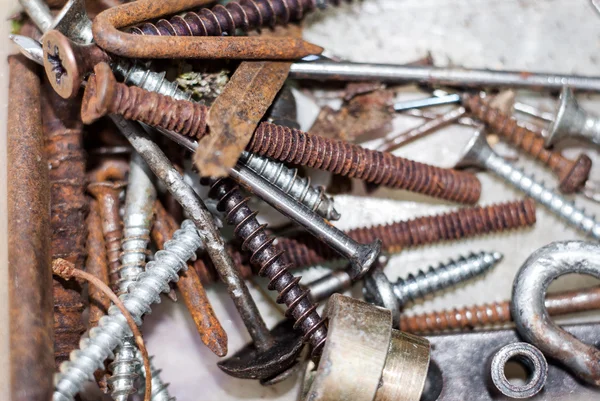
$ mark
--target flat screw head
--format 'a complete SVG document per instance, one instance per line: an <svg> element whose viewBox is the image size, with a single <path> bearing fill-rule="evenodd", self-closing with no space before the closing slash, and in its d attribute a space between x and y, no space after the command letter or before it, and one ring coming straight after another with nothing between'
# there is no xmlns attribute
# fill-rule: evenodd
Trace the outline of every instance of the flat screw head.
<svg viewBox="0 0 600 401"><path fill-rule="evenodd" d="M81 116L84 124L89 124L107 114L114 97L117 83L110 67L107 63L101 62L94 67L94 75L89 77L82 101Z"/></svg>
<svg viewBox="0 0 600 401"><path fill-rule="evenodd" d="M579 107L572 90L568 87L564 86L561 91L559 102L554 119L550 125L546 139L545 146L549 147L568 136L573 120L572 115L576 114Z"/></svg>
<svg viewBox="0 0 600 401"><path fill-rule="evenodd" d="M378 259L381 250L382 242L379 238L370 244L361 245L356 256L351 261L351 275L353 280L358 280L367 274L371 268Z"/></svg>
<svg viewBox="0 0 600 401"><path fill-rule="evenodd" d="M478 129L468 143L462 153L460 160L456 163L455 168L461 168L474 167L485 168L485 161L488 155L494 153L488 143L483 129Z"/></svg>
<svg viewBox="0 0 600 401"><path fill-rule="evenodd" d="M55 30L51 30L42 37L43 57L44 68L52 87L62 98L69 99L75 97L79 90L82 80L81 72L79 68L76 55L68 38L61 33Z"/></svg>

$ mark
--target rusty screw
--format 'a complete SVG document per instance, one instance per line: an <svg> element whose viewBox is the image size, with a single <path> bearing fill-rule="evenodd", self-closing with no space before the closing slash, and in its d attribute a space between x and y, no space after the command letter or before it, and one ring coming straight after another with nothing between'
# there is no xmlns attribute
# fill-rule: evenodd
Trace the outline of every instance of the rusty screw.
<svg viewBox="0 0 600 401"><path fill-rule="evenodd" d="M504 301L451 309L401 317L401 330L407 332L418 334L432 333L451 330L469 330L488 326L505 324L512 321L510 309L511 305L510 301ZM585 290L567 291L548 295L545 302L546 309L551 316L555 316L592 310L600 309L600 287L593 287Z"/></svg>
<svg viewBox="0 0 600 401"><path fill-rule="evenodd" d="M234 232L243 242L242 249L252 251L250 262L260 268L259 275L270 279L268 288L278 292L277 302L286 304L288 308L286 315L293 316L295 321L294 328L299 328L304 334L304 342L310 342L312 348L312 356L319 357L326 340L327 330L316 309L308 297L309 292L302 289L299 284L300 277L295 277L287 270L292 266L286 262L282 252L273 245L274 238L270 238L265 231L266 224L259 224L256 218L257 212L253 212L247 205L249 198L244 198L238 187L231 179L226 178L221 180L203 179L202 183L210 186L209 196L218 200L218 209L226 213L227 222L235 226Z"/></svg>
<svg viewBox="0 0 600 401"><path fill-rule="evenodd" d="M481 184L473 174L440 168L397 157L391 154L370 150L342 141L333 140L305 133L298 130L264 122L257 128L247 149L260 155L296 164L312 167L394 188L403 189L443 199L470 204L476 203L480 196ZM82 104L82 118L85 123L90 123L107 113L121 114L128 119L137 119L149 125L176 131L187 136L199 138L206 134L206 107L192 102L177 100L125 85L116 82L108 65L103 62L95 67L95 75L89 78Z"/></svg>
<svg viewBox="0 0 600 401"><path fill-rule="evenodd" d="M566 158L559 153L545 149L544 145L545 141L541 136L519 124L516 119L503 113L499 109L492 107L481 96L466 94L462 100L463 106L497 133L551 169L558 177L560 181L559 186L560 191L567 194L574 193L581 189L587 180L592 166L591 159L583 153L574 161Z"/></svg>
<svg viewBox="0 0 600 401"><path fill-rule="evenodd" d="M94 196L99 203L102 220L102 226L108 260L110 283L114 290L117 291L117 284L119 277L118 271L120 266L120 261L119 257L120 253L122 234L122 228L121 219L119 213L119 196L126 183L121 181L115 182L96 182L88 185L88 192Z"/></svg>
<svg viewBox="0 0 600 401"><path fill-rule="evenodd" d="M453 212L430 216L420 217L415 219L383 225L358 228L347 231L348 236L361 243L368 243L379 237L383 241L382 250L389 252L397 252L402 248L426 245L445 241L462 239L495 232L499 232L531 226L536 222L535 203L531 198L521 201L510 202L482 207L464 208ZM298 267L314 265L338 258L336 254L319 241L308 235L303 234L290 238L278 239L277 247L282 251L286 251L286 257Z"/></svg>
<svg viewBox="0 0 600 401"><path fill-rule="evenodd" d="M209 36L234 35L239 28L245 32L265 26L285 25L291 20L297 21L301 20L306 12L311 11L317 7L317 0L282 0L278 1L266 0L248 0L246 1L232 1L224 5L216 5L210 10L206 8L201 9L199 13L189 12L182 16L175 16L168 20L162 19L155 24L145 23L130 29L131 33L143 35L178 36ZM326 1L337 5L342 1L339 0Z"/></svg>
<svg viewBox="0 0 600 401"><path fill-rule="evenodd" d="M181 100L177 100L133 86L129 87L116 81L108 64L100 63L94 67L95 74L89 78L82 103L82 120L86 125L107 114L119 114L128 119L137 120L152 126L157 126L169 130L174 130L184 135L199 139L206 134L206 119L208 110L207 106L192 102Z"/></svg>

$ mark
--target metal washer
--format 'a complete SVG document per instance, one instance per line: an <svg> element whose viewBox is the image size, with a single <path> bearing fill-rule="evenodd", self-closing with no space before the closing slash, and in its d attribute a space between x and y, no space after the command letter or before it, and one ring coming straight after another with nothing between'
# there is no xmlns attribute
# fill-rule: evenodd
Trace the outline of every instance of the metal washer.
<svg viewBox="0 0 600 401"><path fill-rule="evenodd" d="M528 398L533 396L542 390L546 382L548 367L547 361L541 351L532 345L524 342L517 342L502 347L493 357L491 365L491 375L493 383L498 390L507 397L519 399ZM525 385L517 385L510 382L505 375L505 365L511 359L520 361L528 368L530 375L529 379Z"/></svg>

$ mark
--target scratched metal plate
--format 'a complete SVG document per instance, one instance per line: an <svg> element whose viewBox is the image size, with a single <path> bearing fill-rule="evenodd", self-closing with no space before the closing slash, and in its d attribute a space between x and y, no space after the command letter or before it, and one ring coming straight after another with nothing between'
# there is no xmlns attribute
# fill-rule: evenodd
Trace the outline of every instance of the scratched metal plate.
<svg viewBox="0 0 600 401"><path fill-rule="evenodd" d="M469 67L543 70L563 73L598 74L600 19L587 0L363 0L312 15L304 37L339 56L353 61L399 63L413 61L430 51L438 65L456 64ZM269 399L283 401L296 400L299 380L290 380L273 387L265 388L254 382L235 379L224 374L215 366L218 359L203 346L182 303L175 304L165 299L145 320L143 329L150 353L155 355L154 363L162 369L162 378L171 383L170 392L180 401ZM574 239L582 236L539 208L537 225L530 230L405 251L391 260L387 273L394 278L472 250L496 250L504 253L505 259L485 278L412 307L410 312L436 309L509 298L514 273L532 251L554 240ZM454 209L453 205L399 191L382 190L367 198L360 184L356 182L354 194L336 197L336 202L343 215L337 226L344 229L363 225L384 223ZM472 131L463 127L450 127L397 151L398 155L446 167L452 166ZM229 337L230 351L238 350L249 338L222 286L209 289L209 297ZM490 175L479 173L483 186L482 204L518 199L521 195ZM268 324L273 327L283 315L260 290L265 284L260 282L251 289ZM312 102L302 101L300 115L303 128L309 127L319 110ZM522 156L517 163L555 187L556 180ZM551 111L555 101L521 93L519 98ZM396 132L421 123L417 118L397 117L393 124ZM589 279L574 278L558 282L561 289L591 284ZM585 107L600 113L599 96L581 98ZM592 158L600 163L598 151L572 146L565 152L572 156L585 149ZM408 87L400 97L406 99L427 96ZM600 215L600 207L577 197L577 202ZM313 268L303 274L309 280L323 273L325 269ZM1 26L6 26L5 19L16 7L2 8ZM327 183L326 174L313 173L317 182ZM513 154L510 148L498 145L497 150L505 155ZM2 53L9 48L5 36L0 35ZM269 221L282 221L275 213L268 213ZM592 174L600 181L600 169L597 164ZM376 146L376 140L365 144ZM318 104L330 103L321 99Z"/></svg>

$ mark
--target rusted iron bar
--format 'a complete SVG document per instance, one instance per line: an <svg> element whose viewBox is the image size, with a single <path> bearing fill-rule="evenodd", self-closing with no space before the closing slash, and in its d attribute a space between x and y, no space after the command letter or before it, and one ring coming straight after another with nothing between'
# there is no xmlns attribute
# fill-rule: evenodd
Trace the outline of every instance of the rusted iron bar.
<svg viewBox="0 0 600 401"><path fill-rule="evenodd" d="M87 199L84 192L85 182L86 155L83 149L83 125L77 113L79 106L77 101L66 101L58 96L49 85L45 85L42 92L42 117L45 140L45 150L48 161L47 167L49 172L51 203L51 244L52 258L64 258L79 268L83 268L86 256L85 251L86 229L85 220L87 212ZM85 329L82 319L84 307L80 285L74 281L68 282L58 277L53 277L55 352L55 360L57 367L62 361L67 360L70 352L78 347L80 337Z"/></svg>
<svg viewBox="0 0 600 401"><path fill-rule="evenodd" d="M53 388L52 373L54 367L53 344L52 284L50 245L50 192L46 157L44 151L40 112L40 82L35 64L20 55L8 57L10 75L7 140L8 204L8 281L10 324L10 399L14 401L45 401L51 398Z"/></svg>

